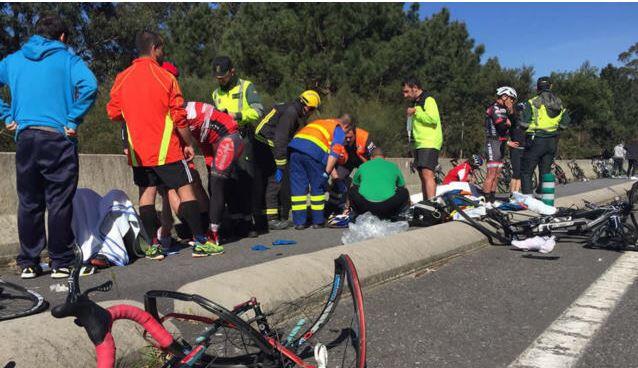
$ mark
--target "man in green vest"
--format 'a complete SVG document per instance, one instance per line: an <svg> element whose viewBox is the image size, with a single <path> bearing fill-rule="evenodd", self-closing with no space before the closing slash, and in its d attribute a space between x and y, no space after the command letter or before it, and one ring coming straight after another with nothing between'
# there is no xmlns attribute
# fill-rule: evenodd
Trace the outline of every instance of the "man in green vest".
<svg viewBox="0 0 638 368"><path fill-rule="evenodd" d="M216 108L231 115L238 122L245 146L243 155L238 164L232 179L236 183L227 186L230 192L227 196L228 200L228 207L231 219L235 224L235 236L257 237L253 216L257 219L259 212L255 205L254 197L259 184L255 182L256 176L253 151L254 131L254 126L262 117L264 108L259 95L252 82L241 79L237 76L231 60L228 56L219 56L213 60L213 74L219 85L212 93L212 98Z"/></svg>
<svg viewBox="0 0 638 368"><path fill-rule="evenodd" d="M542 77L537 80L537 95L526 102L521 118L521 126L526 128L526 145L522 163L522 190L524 194L532 194L532 176L537 166L538 166L541 179L543 174L549 173L556 154L560 130L563 130L570 121L569 116L559 98L555 96L551 90L552 84L549 77Z"/></svg>
<svg viewBox="0 0 638 368"><path fill-rule="evenodd" d="M413 145L414 150L414 163L417 169L421 182L423 198L425 200L433 198L436 193L435 171L438 164L438 159L443 141L443 137L439 113L436 101L432 96L424 91L419 80L413 77L405 79L402 83L402 93L405 99L414 104L406 110L408 125L408 131L409 139Z"/></svg>

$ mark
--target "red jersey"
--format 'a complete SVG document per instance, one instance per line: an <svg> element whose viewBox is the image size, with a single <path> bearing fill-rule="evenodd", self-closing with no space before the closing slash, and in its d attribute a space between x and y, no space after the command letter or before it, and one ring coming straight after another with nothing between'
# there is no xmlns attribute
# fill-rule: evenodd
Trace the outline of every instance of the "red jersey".
<svg viewBox="0 0 638 368"><path fill-rule="evenodd" d="M229 114L219 111L209 104L200 102L188 102L186 106L187 115L186 120L193 136L198 142L200 149L204 155L207 166L211 166L214 154L214 146L224 137L238 132L238 123Z"/></svg>
<svg viewBox="0 0 638 368"><path fill-rule="evenodd" d="M117 76L110 93L110 100L106 107L108 116L112 120L125 121L126 125L130 164L134 166L140 166L153 167L173 163L184 159L182 147L175 127L186 127L186 113L183 107L183 99L180 88L174 76L149 57L142 57L134 60L132 65Z"/></svg>
<svg viewBox="0 0 638 368"><path fill-rule="evenodd" d="M450 182L456 181L465 182L469 182L470 176L472 169L469 163L467 161L461 164L460 164L448 172L444 179L442 183L444 185L450 184Z"/></svg>

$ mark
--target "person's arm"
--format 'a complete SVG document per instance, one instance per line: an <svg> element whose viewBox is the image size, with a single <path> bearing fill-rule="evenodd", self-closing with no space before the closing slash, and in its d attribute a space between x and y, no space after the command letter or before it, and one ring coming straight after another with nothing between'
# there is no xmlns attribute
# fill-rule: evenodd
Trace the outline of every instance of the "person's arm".
<svg viewBox="0 0 638 368"><path fill-rule="evenodd" d="M121 95L122 79L121 74L118 74L112 87L110 93L110 99L106 106L107 114L110 120L117 121L125 121L122 114Z"/></svg>
<svg viewBox="0 0 638 368"><path fill-rule="evenodd" d="M243 106L242 111L236 114L235 119L242 125L248 124L252 124L258 121L263 115L264 111L264 107L261 102L261 99L252 82L244 92L246 96L246 101L248 102L248 106Z"/></svg>
<svg viewBox="0 0 638 368"><path fill-rule="evenodd" d="M507 112L500 111L493 107L491 107L491 111L490 116L498 133L502 136L506 134L509 127L508 123L509 121Z"/></svg>
<svg viewBox="0 0 638 368"><path fill-rule="evenodd" d="M532 122L532 107L528 100L523 103L524 107L520 113L520 118L519 125L521 126L522 130L526 130L530 125Z"/></svg>
<svg viewBox="0 0 638 368"><path fill-rule="evenodd" d="M334 131L332 144L331 145L325 172L330 174L335 167L339 156L338 152L345 151L345 149L343 146L345 138L345 134L341 126L337 125Z"/></svg>
<svg viewBox="0 0 638 368"><path fill-rule="evenodd" d="M356 186L360 186L361 182L361 174L360 170L358 170L353 174L352 184Z"/></svg>
<svg viewBox="0 0 638 368"><path fill-rule="evenodd" d="M169 114L179 134L182 138L186 145L184 148L184 152L186 160L189 161L194 157L194 147L197 143L190 130L188 124L186 117L187 115L184 106L184 100L179 85L174 77L171 77L171 85L169 99Z"/></svg>
<svg viewBox="0 0 638 368"><path fill-rule="evenodd" d="M96 100L98 87L96 78L92 72L80 57L74 56L71 62L71 82L74 88L74 93L75 97L67 118L66 127L75 131L81 122L83 117L89 110Z"/></svg>
<svg viewBox="0 0 638 368"><path fill-rule="evenodd" d="M0 118L7 126L11 125L14 121L14 119L11 113L11 108L9 104L5 102L1 97L0 100ZM6 58L0 61L0 88L3 86L8 84L8 74L7 67Z"/></svg>
<svg viewBox="0 0 638 368"><path fill-rule="evenodd" d="M281 168L287 164L288 144L296 129L297 112L294 109L288 108L282 115L275 127L274 146L273 152L276 166Z"/></svg>
<svg viewBox="0 0 638 368"><path fill-rule="evenodd" d="M436 127L440 122L440 118L438 108L436 102L433 97L428 97L425 102L424 106L416 106L414 116L415 119L422 124L427 125L431 127Z"/></svg>

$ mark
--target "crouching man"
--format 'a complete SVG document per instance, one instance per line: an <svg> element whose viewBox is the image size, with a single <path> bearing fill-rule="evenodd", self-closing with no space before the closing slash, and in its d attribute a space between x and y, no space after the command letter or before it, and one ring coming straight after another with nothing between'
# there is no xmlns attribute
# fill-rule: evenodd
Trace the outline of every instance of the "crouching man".
<svg viewBox="0 0 638 368"><path fill-rule="evenodd" d="M349 190L349 195L351 210L358 214L369 212L382 219L391 219L396 216L411 203L408 191L405 187L405 180L398 166L390 161L385 160L384 154L380 148L373 149L371 160L361 165L354 175L353 180L353 187Z"/></svg>

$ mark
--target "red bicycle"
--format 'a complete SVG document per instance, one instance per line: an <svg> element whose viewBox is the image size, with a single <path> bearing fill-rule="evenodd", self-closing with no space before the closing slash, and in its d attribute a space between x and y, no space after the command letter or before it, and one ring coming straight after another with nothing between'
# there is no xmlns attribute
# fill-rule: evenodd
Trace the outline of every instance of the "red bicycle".
<svg viewBox="0 0 638 368"><path fill-rule="evenodd" d="M324 368L328 367L361 368L366 367L366 329L362 293L356 269L349 256L342 255L334 261L335 269L332 283L310 295L303 300L287 304L268 314L263 312L259 303L253 298L229 310L201 296L162 290L149 291L145 295L145 310L129 305L117 305L105 309L89 299L89 293L97 291L108 292L112 285L110 281L81 293L78 280L79 264L76 264L68 280L69 292L66 302L53 308L51 312L55 318L74 317L77 325L84 327L95 348L98 368L112 368L115 363L115 345L111 330L113 323L120 319L130 319L144 328L144 335L151 344L163 352L162 367L247 367ZM160 313L163 309L174 309L173 304L176 300L195 304L207 311L205 316L170 312ZM318 317L312 301L328 292L328 296ZM351 300L342 301L344 283L348 284ZM79 247L76 251L76 260L82 260ZM305 321L313 321L304 331ZM270 323L276 317L280 322ZM316 315L314 319L307 318L312 314Z"/></svg>

